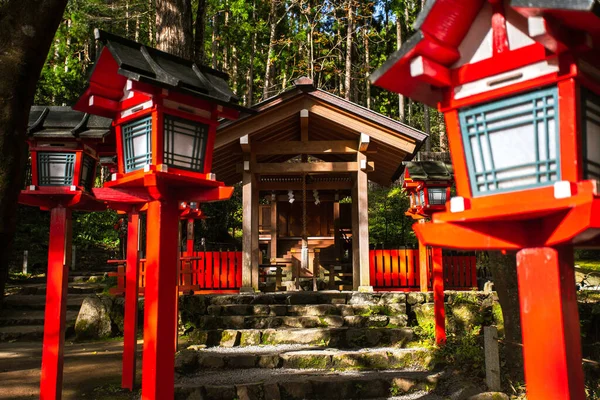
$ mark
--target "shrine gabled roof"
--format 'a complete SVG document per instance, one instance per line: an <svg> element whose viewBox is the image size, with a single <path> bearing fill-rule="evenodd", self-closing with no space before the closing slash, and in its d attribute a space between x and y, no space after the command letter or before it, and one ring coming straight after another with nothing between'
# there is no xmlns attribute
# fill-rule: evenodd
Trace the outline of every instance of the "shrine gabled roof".
<svg viewBox="0 0 600 400"><path fill-rule="evenodd" d="M403 163L410 179L422 181L449 181L453 180L453 169L452 164L441 161L412 161Z"/></svg>
<svg viewBox="0 0 600 400"><path fill-rule="evenodd" d="M491 27L491 1L483 0L429 0L414 24L415 34L406 41L399 50L392 54L380 68L375 71L369 78L372 83L391 91L403 94L415 100L433 106L441 100L442 91L423 80L411 78L411 61L420 56L447 68L452 68L482 59L477 53L479 41L490 40L485 34ZM600 38L600 5L598 0L513 0L505 4L507 23L510 18L515 23L509 32L509 43L511 33L522 31L516 39L515 47L536 42L528 36L526 17L535 16L550 17L558 26L589 33L595 38ZM485 23L477 16L481 13L485 13ZM463 46L463 41L468 42L469 46Z"/></svg>
<svg viewBox="0 0 600 400"><path fill-rule="evenodd" d="M242 175L237 166L242 164L243 156L239 141L241 137L248 135L251 147L266 143L286 146L285 142L300 140L301 121L300 113L303 109L309 112L308 129L310 141L352 140L358 143L361 133L369 135L371 143L368 152L368 160L375 162L375 170L369 173L369 179L387 186L400 177L403 171L402 161L411 160L428 136L422 131L315 87L309 78L299 78L293 87L282 93L257 104L253 108L257 114L243 117L236 121L228 121L219 126L216 137L212 171L227 184L233 184L241 181ZM312 154L325 162L347 162L356 159L349 154ZM295 156L278 155L264 157L257 162L283 162Z"/></svg>
<svg viewBox="0 0 600 400"><path fill-rule="evenodd" d="M32 106L30 110L28 125L28 134L36 138L57 139L72 139L78 137L85 139L102 139L111 133L111 120L107 118L86 114L72 109L71 107L59 106Z"/></svg>
<svg viewBox="0 0 600 400"><path fill-rule="evenodd" d="M228 74L171 54L152 48L131 40L96 29L95 36L104 46L90 76L90 86L94 85L107 88L106 93L114 93L123 92L127 79L174 91L247 113L248 109L238 104L239 100L227 83ZM89 86L75 107L77 109L86 110L90 90ZM121 98L112 98L111 100L117 101Z"/></svg>

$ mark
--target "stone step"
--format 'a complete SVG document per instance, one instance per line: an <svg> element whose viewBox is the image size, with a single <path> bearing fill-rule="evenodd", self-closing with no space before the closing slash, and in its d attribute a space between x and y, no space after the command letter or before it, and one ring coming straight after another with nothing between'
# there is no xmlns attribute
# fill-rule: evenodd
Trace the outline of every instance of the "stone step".
<svg viewBox="0 0 600 400"><path fill-rule="evenodd" d="M196 327L203 329L252 329L285 328L324 328L331 327L335 328L344 327L356 327L360 328L369 327L381 327L396 328L407 327L408 316L405 314L393 316L380 315L362 316L357 315L347 316L332 315L316 316L279 316L275 317L257 316L202 316L196 318Z"/></svg>
<svg viewBox="0 0 600 400"><path fill-rule="evenodd" d="M0 343L11 341L40 341L43 337L44 325L13 325L11 326L0 326ZM73 335L75 321L67 321L66 336L69 337Z"/></svg>
<svg viewBox="0 0 600 400"><path fill-rule="evenodd" d="M304 346L285 346L255 346L242 348L234 350L223 348L197 349L193 346L178 353L176 359L176 372L183 374L195 373L200 370L225 369L261 368L270 369L316 369L341 371L346 370L387 370L406 369L426 371L432 368L432 351L422 348L401 349L395 348L369 349L353 350L354 351Z"/></svg>
<svg viewBox="0 0 600 400"><path fill-rule="evenodd" d="M284 369L275 370L253 369L231 369L227 370L203 371L194 376L179 377L176 383L176 400L208 399L213 400L254 400L265 399L272 400L287 399L292 400L315 399L341 400L352 399L377 399L417 392L422 392L423 396L435 388L440 375L426 372L408 371L349 371L345 372L303 371Z"/></svg>
<svg viewBox="0 0 600 400"><path fill-rule="evenodd" d="M229 330L198 330L190 333L190 343L196 345L204 345L208 347L241 347L259 345L280 345L284 344L344 348L385 347L391 346L396 347L402 347L412 340L413 332L411 328L354 328L343 327L339 328L320 328L298 329L293 328L283 329L251 329Z"/></svg>
<svg viewBox="0 0 600 400"><path fill-rule="evenodd" d="M103 293L104 287L96 284L92 285L80 284L69 284L68 289L68 295L90 294ZM19 291L19 295L46 295L46 286L23 286Z"/></svg>
<svg viewBox="0 0 600 400"><path fill-rule="evenodd" d="M45 309L46 296L42 295L22 295L12 295L4 297L4 306L8 309L18 309L41 310ZM77 294L67 296L67 309L72 310L79 311L83 300L88 295L78 294Z"/></svg>
<svg viewBox="0 0 600 400"><path fill-rule="evenodd" d="M207 307L207 313L212 316L319 316L364 316L377 315L396 316L406 314L406 303L394 303L392 304L373 305L325 304L299 305L265 304L211 305Z"/></svg>
<svg viewBox="0 0 600 400"><path fill-rule="evenodd" d="M9 310L11 309L0 311L0 326L29 325L27 326L36 325L44 325L44 310ZM79 311L72 310L67 310L66 318L67 322L75 322Z"/></svg>
<svg viewBox="0 0 600 400"><path fill-rule="evenodd" d="M293 305L345 304L354 305L375 305L398 304L404 304L411 295L402 293L371 293L343 292L332 290L334 291L304 292L267 293L259 295L210 295L204 296L205 306L216 305L220 306L229 305ZM419 293L412 296L424 296L424 294ZM432 298L432 295L427 295Z"/></svg>

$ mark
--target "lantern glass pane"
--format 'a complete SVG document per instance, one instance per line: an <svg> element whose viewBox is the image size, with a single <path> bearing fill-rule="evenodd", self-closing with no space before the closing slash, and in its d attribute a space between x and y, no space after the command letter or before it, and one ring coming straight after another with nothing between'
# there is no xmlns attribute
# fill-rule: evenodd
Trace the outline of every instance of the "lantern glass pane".
<svg viewBox="0 0 600 400"><path fill-rule="evenodd" d="M151 164L152 157L151 146L152 120L150 116L123 125L122 129L123 149L125 168L126 173L143 168L147 165Z"/></svg>
<svg viewBox="0 0 600 400"><path fill-rule="evenodd" d="M96 161L90 156L84 153L83 157L81 170L80 181L80 186L84 187L86 191L91 191L94 185L95 174L96 170Z"/></svg>
<svg viewBox="0 0 600 400"><path fill-rule="evenodd" d="M429 204L432 205L445 205L446 201L446 188L428 188L428 196Z"/></svg>
<svg viewBox="0 0 600 400"><path fill-rule="evenodd" d="M204 165L206 146L208 135L208 125L168 115L164 115L164 163L170 166L200 172L204 172Z"/></svg>
<svg viewBox="0 0 600 400"><path fill-rule="evenodd" d="M586 89L582 89L581 92L582 115L583 119L582 128L582 145L584 165L584 178L589 179L600 180L600 96L597 95Z"/></svg>
<svg viewBox="0 0 600 400"><path fill-rule="evenodd" d="M74 169L75 165L76 153L50 152L37 152L38 186L69 186L73 185Z"/></svg>
<svg viewBox="0 0 600 400"><path fill-rule="evenodd" d="M555 87L524 94L463 110L459 113L463 138L469 171L469 176L474 196L546 186L560 179L559 163L558 116L558 93Z"/></svg>
<svg viewBox="0 0 600 400"><path fill-rule="evenodd" d="M419 193L419 197L420 205L423 206L425 205L425 197L424 192L422 189Z"/></svg>

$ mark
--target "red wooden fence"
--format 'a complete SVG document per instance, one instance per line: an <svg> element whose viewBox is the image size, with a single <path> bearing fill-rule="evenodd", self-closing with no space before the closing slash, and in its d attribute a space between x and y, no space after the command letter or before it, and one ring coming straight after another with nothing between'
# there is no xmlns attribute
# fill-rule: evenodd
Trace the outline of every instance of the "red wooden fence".
<svg viewBox="0 0 600 400"><path fill-rule="evenodd" d="M403 250L370 250L370 273L371 285L377 290L418 290L420 286L419 261L419 251L410 249ZM445 290L470 290L477 287L476 257L472 255L443 255L444 279ZM430 261L430 267L428 271L428 288L432 289L432 274Z"/></svg>
<svg viewBox="0 0 600 400"><path fill-rule="evenodd" d="M224 251L222 252L195 252L189 256L185 251L181 256L179 266L178 277L179 291L184 292L203 292L234 293L238 292L242 284L242 252L236 252ZM118 265L117 272L108 275L117 277L117 287L110 290L114 294L123 294L125 287L125 260L110 260ZM139 265L140 277L139 281L140 293L143 293L145 285L145 272L146 259L141 259Z"/></svg>

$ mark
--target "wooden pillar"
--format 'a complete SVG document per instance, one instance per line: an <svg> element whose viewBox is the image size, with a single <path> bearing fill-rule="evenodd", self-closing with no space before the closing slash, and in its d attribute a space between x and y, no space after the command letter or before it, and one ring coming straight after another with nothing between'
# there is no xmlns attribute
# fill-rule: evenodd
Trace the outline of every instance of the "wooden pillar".
<svg viewBox="0 0 600 400"><path fill-rule="evenodd" d="M122 387L133 391L135 383L136 367L137 330L138 318L138 299L139 277L139 211L135 208L128 214L126 268L125 302L124 321L124 343L122 365Z"/></svg>
<svg viewBox="0 0 600 400"><path fill-rule="evenodd" d="M336 263L342 260L342 253L340 231L340 205L339 200L336 196L336 199L333 204L333 211L334 233L334 237L335 259Z"/></svg>
<svg viewBox="0 0 600 400"><path fill-rule="evenodd" d="M186 246L186 250L188 257L189 257L193 256L194 248L194 240L195 242L194 234L195 234L194 230L195 220L192 218L188 218L187 221L187 225Z"/></svg>
<svg viewBox="0 0 600 400"><path fill-rule="evenodd" d="M179 247L177 242L179 222L179 211L177 201L165 200L156 200L148 203L147 220L147 240L144 333L143 362L142 396L143 400L174 400L174 381L175 331L172 327L176 317L176 277Z"/></svg>
<svg viewBox="0 0 600 400"><path fill-rule="evenodd" d="M251 243L252 247L251 260L252 288L255 292L259 290L259 269L260 259L259 236L259 215L260 211L259 200L259 193L255 178L254 176L252 187L251 216Z"/></svg>
<svg viewBox="0 0 600 400"><path fill-rule="evenodd" d="M436 344L440 346L446 343L445 318L444 287L443 264L442 249L433 247L432 250L433 274L433 289L434 305L435 327L435 332Z"/></svg>
<svg viewBox="0 0 600 400"><path fill-rule="evenodd" d="M244 154L244 161L242 179L242 200L243 204L242 217L242 228L243 232L242 249L243 253L242 264L242 283L241 292L253 292L252 267L253 256L252 255L253 239L252 235L253 223L252 211L253 209L252 204L254 187L256 184L254 175L250 172L250 154Z"/></svg>
<svg viewBox="0 0 600 400"><path fill-rule="evenodd" d="M366 154L360 152L356 154L359 167L356 177L353 194L353 284L354 290L368 292L372 292L373 288L370 284L369 251L368 212L368 179L366 171L367 165L367 161Z"/></svg>
<svg viewBox="0 0 600 400"><path fill-rule="evenodd" d="M66 312L68 285L68 266L70 265L72 232L71 227L71 210L61 206L50 209L50 233L48 253L48 265L46 298L40 388L40 400L60 400L62 396L62 391L64 356L64 347L66 320Z"/></svg>
<svg viewBox="0 0 600 400"><path fill-rule="evenodd" d="M553 399L576 400L585 400L579 319L574 274L573 251L571 247L555 248L534 248L521 250L517 254L517 269L518 277L525 374L527 389L527 398L531 400Z"/></svg>
<svg viewBox="0 0 600 400"><path fill-rule="evenodd" d="M271 223L270 234L271 238L270 247L270 259L273 263L277 258L277 254L278 232L278 224L277 199L271 201L270 208L271 213L270 214Z"/></svg>

